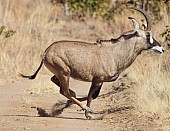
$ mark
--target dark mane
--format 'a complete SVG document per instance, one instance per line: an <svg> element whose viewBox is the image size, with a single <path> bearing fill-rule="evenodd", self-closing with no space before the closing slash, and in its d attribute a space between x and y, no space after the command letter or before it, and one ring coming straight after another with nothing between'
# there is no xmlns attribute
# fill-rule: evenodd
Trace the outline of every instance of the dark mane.
<svg viewBox="0 0 170 131"><path fill-rule="evenodd" d="M126 32L117 38L112 38L108 40L99 39L95 42L97 43L101 43L99 44L104 43L113 43L113 44L123 40L127 40L132 38L138 36L138 33L135 31L129 31L127 32Z"/></svg>
<svg viewBox="0 0 170 131"><path fill-rule="evenodd" d="M138 33L135 31L130 31L126 32L116 39L120 40L124 39L122 40L127 40L132 38L138 36Z"/></svg>

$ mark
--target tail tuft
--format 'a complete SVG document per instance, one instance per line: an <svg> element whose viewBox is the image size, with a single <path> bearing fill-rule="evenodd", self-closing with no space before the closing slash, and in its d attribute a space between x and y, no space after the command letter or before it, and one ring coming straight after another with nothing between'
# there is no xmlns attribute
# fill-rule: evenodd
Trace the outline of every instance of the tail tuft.
<svg viewBox="0 0 170 131"><path fill-rule="evenodd" d="M21 77L31 79L35 79L36 76L41 68L43 64L43 60L42 60L38 68L34 74L30 76L27 76L20 73L19 74Z"/></svg>
<svg viewBox="0 0 170 131"><path fill-rule="evenodd" d="M36 75L35 74L31 76L27 76L20 73L19 72L19 76L24 77L22 78L34 79L35 79Z"/></svg>

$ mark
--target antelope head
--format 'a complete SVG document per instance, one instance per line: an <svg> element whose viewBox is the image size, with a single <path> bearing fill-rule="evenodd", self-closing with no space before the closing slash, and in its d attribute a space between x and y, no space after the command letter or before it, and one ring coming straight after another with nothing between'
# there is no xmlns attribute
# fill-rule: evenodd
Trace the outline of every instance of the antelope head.
<svg viewBox="0 0 170 131"><path fill-rule="evenodd" d="M151 21L149 17L145 11L137 8L135 8L135 10L141 13L142 13L146 20L147 25L146 25L144 29L141 29L138 21L135 19L131 17L128 18L131 19L133 23L135 29L138 34L138 36L143 38L145 39L147 44L147 48L145 49L150 49L155 51L156 52L163 53L164 51L163 47L152 37L151 30Z"/></svg>

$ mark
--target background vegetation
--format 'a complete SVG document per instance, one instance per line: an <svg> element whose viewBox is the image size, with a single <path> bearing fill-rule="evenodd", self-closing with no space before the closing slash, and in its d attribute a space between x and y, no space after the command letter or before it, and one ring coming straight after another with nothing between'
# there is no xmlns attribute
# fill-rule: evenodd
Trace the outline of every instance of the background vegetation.
<svg viewBox="0 0 170 131"><path fill-rule="evenodd" d="M80 0L82 1L74 0L28 0L1 0L0 5L0 77L1 84L22 79L18 77L18 72L21 72L25 74L32 74L41 61L41 55L46 47L47 47L53 42L59 40L80 40L94 42L99 38L108 39L118 37L122 33L133 29L132 24L127 18L129 16L142 19L140 15L129 9L131 7L142 7L149 13L153 21L152 31L153 35L166 49L165 53L160 55L153 52L144 52L140 55L132 66L124 72L135 84L134 86L126 91L132 94L131 99L131 103L137 109L144 112L149 112L158 116L163 119L170 117L170 89L169 85L170 71L170 57L169 53L170 41L170 29L169 20L170 6L169 1L157 0L147 0L142 3L142 0L90 0ZM45 75L49 75L49 72L45 68L40 72Z"/></svg>

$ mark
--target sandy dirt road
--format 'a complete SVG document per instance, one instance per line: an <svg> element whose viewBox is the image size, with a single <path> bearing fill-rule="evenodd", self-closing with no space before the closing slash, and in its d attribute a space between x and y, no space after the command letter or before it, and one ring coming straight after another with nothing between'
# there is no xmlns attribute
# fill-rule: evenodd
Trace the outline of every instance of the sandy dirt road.
<svg viewBox="0 0 170 131"><path fill-rule="evenodd" d="M38 81L37 79L32 81L28 80L23 81L5 85L0 87L0 104L1 102L0 111L0 131L8 131L12 130L19 131L25 130L36 131L47 131L47 130L51 131L56 130L61 131L59 130L66 131L85 131L83 130L94 131L113 130L113 127L103 120L87 120L84 115L84 111L77 111L80 109L78 106L74 105L64 110L64 111L58 118L50 117L39 117L37 113L36 109L30 107L36 106L40 106L48 111L50 111L51 107L59 100L66 100L65 98L58 93L47 95L33 95L29 94L25 95L26 90L28 90L32 86ZM71 80L71 85L72 89L76 91L76 93L80 96L84 96L87 92L89 88L90 84L88 83L84 83L77 81ZM98 100L100 99L93 101L92 108L95 112L102 111L104 108L106 104L104 100ZM97 113L94 115L98 115Z"/></svg>
<svg viewBox="0 0 170 131"><path fill-rule="evenodd" d="M100 94L101 96L92 102L91 108L94 112L94 116L98 117L102 116L104 111L110 110L111 113L107 114L102 120L87 120L84 115L84 111L79 111L80 109L77 105L73 105L70 107L64 110L64 112L57 117L39 117L36 109L30 107L40 107L44 109L48 112L50 112L52 107L57 103L62 102L66 102L66 98L59 94L59 89L60 88L56 87L54 93L49 93L35 94L30 91L32 87L42 80L38 78L34 80L26 80L9 84L4 85L0 87L0 131L48 131L109 131L170 131L170 121L161 121L158 117L140 112L136 110L126 101L129 97L126 91L123 93L121 92L114 95L117 97L113 98L114 94L110 95L113 96L100 97L108 93L108 90L106 90L112 83L105 83L102 89ZM90 87L90 83L80 82L82 81L76 81L71 79L70 84L71 89L75 91L78 97L82 97L86 95ZM119 108L115 108L117 107L110 108L115 100L118 101ZM45 82L49 82L50 77L45 78L43 79ZM122 101L124 103L121 105Z"/></svg>

